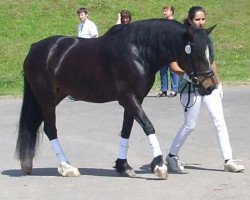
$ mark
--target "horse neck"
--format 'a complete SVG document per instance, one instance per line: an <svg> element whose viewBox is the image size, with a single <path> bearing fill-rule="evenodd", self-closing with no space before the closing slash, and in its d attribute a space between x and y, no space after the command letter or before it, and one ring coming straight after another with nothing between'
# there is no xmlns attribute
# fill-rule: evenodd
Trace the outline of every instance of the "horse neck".
<svg viewBox="0 0 250 200"><path fill-rule="evenodd" d="M136 46L138 50L138 54L140 55L140 59L144 62L144 66L149 69L152 73L157 73L158 70L167 64L176 59L181 40L182 31L173 28L169 28L165 25L160 29L154 26L149 23L147 27L138 28L133 32L137 32L132 34L128 34L127 38L128 38L129 42Z"/></svg>

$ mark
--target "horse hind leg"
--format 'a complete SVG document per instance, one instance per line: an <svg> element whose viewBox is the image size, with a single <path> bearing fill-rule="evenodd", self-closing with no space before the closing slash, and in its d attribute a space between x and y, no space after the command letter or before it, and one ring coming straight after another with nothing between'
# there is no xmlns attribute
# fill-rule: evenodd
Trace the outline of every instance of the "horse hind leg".
<svg viewBox="0 0 250 200"><path fill-rule="evenodd" d="M55 114L55 107L54 105L50 103L43 107L44 125L44 131L48 138L60 163L60 165L58 169L58 171L62 176L67 177L76 177L81 175L77 168L72 166L69 162L65 155L61 146L58 140L57 134L57 130L55 124L56 117ZM52 102L54 101L50 101L48 102Z"/></svg>
<svg viewBox="0 0 250 200"><path fill-rule="evenodd" d="M55 124L56 119L55 114L53 114L53 119L54 125L46 122L45 123L46 128L44 128L47 135L53 148L56 155L60 163L60 165L58 169L58 172L64 177L74 177L81 176L81 175L78 169L70 164L67 158L66 157L57 137L57 133L56 129ZM67 96L66 94L62 93L60 89L58 88L57 87L56 93L57 93L55 102L57 106L63 98ZM53 112L47 112L49 113L55 113L55 108L52 107ZM50 130L54 130L55 131L50 131ZM52 114L47 114L50 115ZM52 127L54 128L49 128Z"/></svg>
<svg viewBox="0 0 250 200"><path fill-rule="evenodd" d="M54 150L56 155L60 162L60 167L59 165L58 171L62 176L67 177L74 177L81 176L81 175L78 169L70 164L64 153L62 148L58 140L59 139L54 139L50 141L52 146Z"/></svg>
<svg viewBox="0 0 250 200"><path fill-rule="evenodd" d="M81 176L80 172L79 171L76 167L73 166L68 163L61 163L59 169L58 167L58 172L64 177L76 177Z"/></svg>
<svg viewBox="0 0 250 200"><path fill-rule="evenodd" d="M128 164L127 159L119 159L119 158L115 161L115 165L114 167L119 174L126 177L135 177L136 175L136 174L131 166Z"/></svg>
<svg viewBox="0 0 250 200"><path fill-rule="evenodd" d="M56 123L56 116L55 111L56 105L58 105L65 95L52 95L52 93L48 91L48 96L44 99L40 98L40 102L44 118L44 131L49 140L60 163L60 165L58 169L58 171L62 176L67 177L76 177L81 175L77 168L72 166L69 162L65 155L60 143L59 142L57 134ZM56 96L56 97L55 101L53 98ZM56 101L56 104L52 103Z"/></svg>
<svg viewBox="0 0 250 200"><path fill-rule="evenodd" d="M24 96L20 119L19 124L19 132L16 151L19 158L21 162L21 167L25 174L31 174L33 165L33 159L35 155L38 144L38 138L37 136L39 132L38 130L43 120L44 124L44 131L47 136L50 140L52 145L55 150L56 154L60 161L59 173L63 176L79 176L80 174L77 168L75 168L68 163L66 157L61 156L64 155L61 147L60 146L59 142L53 142L51 141L57 140L57 131L55 125L55 107L60 101L59 99L55 100L52 91L48 89L49 88L48 82L43 82L45 83L39 85L39 90L36 90L35 96L29 85L25 77L24 84L25 85L24 92ZM37 91L45 91L41 93ZM58 155L58 149L60 150ZM53 102L57 102L56 104Z"/></svg>
<svg viewBox="0 0 250 200"><path fill-rule="evenodd" d="M125 109L124 114L123 125L121 133L121 137L120 140L118 157L116 161L115 160L115 165L114 167L119 174L126 177L135 177L136 175L133 169L128 163L127 158L127 154L129 146L129 139L134 120L133 116L129 113L127 109Z"/></svg>

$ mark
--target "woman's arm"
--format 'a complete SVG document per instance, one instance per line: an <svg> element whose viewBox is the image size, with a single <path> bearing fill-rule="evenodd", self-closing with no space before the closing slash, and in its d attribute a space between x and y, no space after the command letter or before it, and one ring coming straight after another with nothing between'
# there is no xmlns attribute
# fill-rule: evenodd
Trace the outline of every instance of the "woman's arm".
<svg viewBox="0 0 250 200"><path fill-rule="evenodd" d="M119 12L118 15L116 25L121 24L121 14Z"/></svg>
<svg viewBox="0 0 250 200"><path fill-rule="evenodd" d="M189 77L189 76L185 71L181 69L176 61L174 61L170 63L170 67L171 71L172 71L176 74L187 80L188 82L192 82L192 81Z"/></svg>
<svg viewBox="0 0 250 200"><path fill-rule="evenodd" d="M183 76L185 72L186 71L184 71L181 69L176 61L170 63L170 67L171 71L172 71L176 74L180 76Z"/></svg>

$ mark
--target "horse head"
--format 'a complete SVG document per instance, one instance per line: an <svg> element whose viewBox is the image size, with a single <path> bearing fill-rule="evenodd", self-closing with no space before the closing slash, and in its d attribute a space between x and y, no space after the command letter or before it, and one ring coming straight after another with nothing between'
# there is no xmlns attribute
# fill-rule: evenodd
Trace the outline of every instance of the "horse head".
<svg viewBox="0 0 250 200"><path fill-rule="evenodd" d="M212 42L208 35L213 29L216 25L208 29L196 29L192 27L188 27L186 32L183 34L183 38L184 43L182 48L180 51L183 57L178 61L180 65L183 69L189 76L193 83L195 87L197 87L199 94L203 96L211 94L213 90L217 86L218 82L217 78L213 71L212 66L213 61L212 52L213 51Z"/></svg>

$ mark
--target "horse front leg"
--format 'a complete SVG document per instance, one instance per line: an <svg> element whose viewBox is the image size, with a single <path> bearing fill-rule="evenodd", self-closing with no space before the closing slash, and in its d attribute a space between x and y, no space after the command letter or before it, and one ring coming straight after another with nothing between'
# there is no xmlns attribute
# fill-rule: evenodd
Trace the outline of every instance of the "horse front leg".
<svg viewBox="0 0 250 200"><path fill-rule="evenodd" d="M133 116L129 113L127 109L125 109L124 112L123 126L122 126L120 142L119 147L118 159L115 161L115 165L114 167L117 171L119 173L124 176L134 177L136 175L133 169L128 163L127 158L127 154L129 147L129 139L134 120Z"/></svg>
<svg viewBox="0 0 250 200"><path fill-rule="evenodd" d="M162 152L157 138L155 134L155 130L152 123L149 120L141 106L142 101L140 102L133 94L132 96L128 96L124 101L120 102L119 102L123 107L129 111L129 112L133 117L140 125L143 129L145 133L148 137L149 141L153 154L153 160L151 163L151 171L157 176L163 179L167 179L168 174L167 171L167 166L164 164Z"/></svg>

